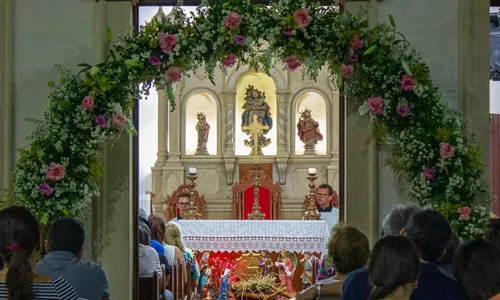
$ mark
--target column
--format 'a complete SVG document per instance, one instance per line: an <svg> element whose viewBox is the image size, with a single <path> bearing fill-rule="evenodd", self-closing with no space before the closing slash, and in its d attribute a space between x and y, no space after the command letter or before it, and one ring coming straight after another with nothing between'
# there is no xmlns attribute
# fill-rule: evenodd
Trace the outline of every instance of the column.
<svg viewBox="0 0 500 300"><path fill-rule="evenodd" d="M226 180L228 185L232 185L233 183L235 160L235 147L234 140L235 136L234 125L235 115L234 117L235 109L235 101L236 93L233 91L224 93L224 99L226 104L225 119L224 117L225 123L223 129L225 136L224 141L225 139L224 151L223 155L225 164Z"/></svg>
<svg viewBox="0 0 500 300"><path fill-rule="evenodd" d="M169 117L168 108L168 97L167 92L165 88L159 87L157 93L158 91L158 145L157 160L155 166L162 166L167 160L167 156L168 150L167 146L168 138L168 128L167 126Z"/></svg>
<svg viewBox="0 0 500 300"><path fill-rule="evenodd" d="M276 91L277 98L278 116L278 145L276 161L277 162L279 182L283 186L286 182L286 176L287 164L289 156L290 139L287 128L288 124L288 114L287 105L289 93L288 91Z"/></svg>
<svg viewBox="0 0 500 300"><path fill-rule="evenodd" d="M181 82L174 87L175 91L174 92L177 106L174 111L170 112L171 110L171 105L167 96L166 100L168 104L166 114L169 114L168 118L168 163L180 163L180 151L181 135L180 131L181 127L180 125L181 119L180 115L181 111L180 105L181 99L181 91L183 87L183 83Z"/></svg>
<svg viewBox="0 0 500 300"><path fill-rule="evenodd" d="M14 169L14 76L14 55L15 13L15 0L6 0L0 2L0 24L4 25L0 30L0 112L3 118L0 122L2 129L0 132L0 166L2 170L0 174L0 189L8 189L12 188L12 173Z"/></svg>

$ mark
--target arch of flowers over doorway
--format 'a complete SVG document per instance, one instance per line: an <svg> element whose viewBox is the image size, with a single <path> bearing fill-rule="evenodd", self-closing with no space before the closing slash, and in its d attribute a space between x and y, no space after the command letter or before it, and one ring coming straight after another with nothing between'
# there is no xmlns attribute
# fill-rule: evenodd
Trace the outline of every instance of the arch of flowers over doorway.
<svg viewBox="0 0 500 300"><path fill-rule="evenodd" d="M338 9L298 1L284 0L267 6L252 4L248 1L218 1L198 7L198 15L186 16L179 8L168 18L154 19L137 33L130 33L120 37L120 42L111 47L106 61L93 66L84 64L78 74L63 70L59 83L50 83L49 105L33 133L30 146L22 151L14 173L14 196L21 203L35 211L44 225L61 216L83 217L92 198L99 195L98 182L101 172L101 150L105 141L118 137L123 130L133 134L135 130L128 114L138 98L137 87L142 82L142 93L146 94L152 84L167 87L172 109L176 107L172 85L203 65L213 82L214 69L245 65L269 72L273 63L282 62L288 71L302 71L305 76L316 78L321 67L325 67L344 89L345 95L358 109L360 115L370 115L378 140L389 150L388 162L399 179L407 184L409 197L423 206L443 212L459 235L466 238L482 232L483 224L488 215L488 201L475 201L477 194L486 190L481 180L483 164L474 133L467 128L467 121L461 113L448 107L431 80L428 67L401 34L397 33L393 18L389 16L389 23L370 27L364 14L339 13ZM112 34L108 31L108 42Z"/></svg>

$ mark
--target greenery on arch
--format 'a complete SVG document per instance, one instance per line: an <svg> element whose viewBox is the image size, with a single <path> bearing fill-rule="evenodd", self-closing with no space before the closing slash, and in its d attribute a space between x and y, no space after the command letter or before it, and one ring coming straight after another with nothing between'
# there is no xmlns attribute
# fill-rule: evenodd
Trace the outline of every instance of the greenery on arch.
<svg viewBox="0 0 500 300"><path fill-rule="evenodd" d="M23 149L14 173L15 195L21 203L35 210L44 225L61 216L81 217L88 209L91 198L99 195L97 182L101 174L101 150L105 141L118 137L122 131L135 132L128 113L138 99L137 86L141 83L145 94L152 84L167 86L172 109L176 107L172 86L203 64L213 82L215 67L224 69L246 65L268 71L274 63L283 63L289 72L302 70L304 76L315 78L323 66L345 87L345 95L358 106L360 115L369 115L379 140L386 145L390 156L388 163L401 180L407 183L410 198L422 205L443 212L459 235L465 238L482 233L484 221L488 215L488 200L477 203L475 195L486 190L481 178L484 165L474 133L467 128L467 121L461 113L448 107L431 80L428 68L402 35L396 32L396 26L391 16L388 23L370 27L364 14L341 13L334 7L325 7L300 1L284 0L267 6L252 4L248 1L218 1L198 7L198 14L189 16L178 10L168 18L154 19L137 33L125 34L111 49L106 62L93 66L82 64L83 69L77 74L63 70L60 82L52 84L49 105L31 137L32 141L28 149Z"/></svg>

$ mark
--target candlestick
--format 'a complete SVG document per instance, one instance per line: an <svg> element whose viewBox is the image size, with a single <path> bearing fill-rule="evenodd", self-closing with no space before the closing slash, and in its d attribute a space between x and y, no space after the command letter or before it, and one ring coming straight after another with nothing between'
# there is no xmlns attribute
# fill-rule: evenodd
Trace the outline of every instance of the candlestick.
<svg viewBox="0 0 500 300"><path fill-rule="evenodd" d="M197 169L192 167L188 168L188 174L193 174L193 175L197 174Z"/></svg>
<svg viewBox="0 0 500 300"><path fill-rule="evenodd" d="M258 179L259 179L259 175L258 173L259 169L259 165L255 163L254 168L254 177L253 175L254 183L253 185L254 189L254 200L252 212L248 214L248 219L251 220L264 220L265 216L266 215L261 212L261 208L259 202L259 187L260 185Z"/></svg>
<svg viewBox="0 0 500 300"><path fill-rule="evenodd" d="M315 174L317 169L313 168L309 168L309 171L314 170L314 174L309 173L308 179L309 181L309 196L308 194L309 202L303 219L306 220L319 220L321 216L318 212L316 208L316 202L315 191L316 187L315 185L315 181L317 178Z"/></svg>
<svg viewBox="0 0 500 300"><path fill-rule="evenodd" d="M317 173L317 172L316 168L308 168L308 174L311 175L316 175Z"/></svg>

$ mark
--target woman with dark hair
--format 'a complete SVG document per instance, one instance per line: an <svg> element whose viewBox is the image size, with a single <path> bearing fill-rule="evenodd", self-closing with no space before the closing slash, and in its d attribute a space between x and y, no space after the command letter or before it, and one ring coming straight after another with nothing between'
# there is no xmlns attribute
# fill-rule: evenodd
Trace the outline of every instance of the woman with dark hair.
<svg viewBox="0 0 500 300"><path fill-rule="evenodd" d="M175 262L179 262L185 263L185 260L181 250L174 246L169 245L165 243L165 236L166 224L164 220L159 216L155 215L151 215L147 218L151 226L151 239L159 242L163 248L165 257L166 257L167 261L172 262L177 261Z"/></svg>
<svg viewBox="0 0 500 300"><path fill-rule="evenodd" d="M41 237L39 223L31 212L26 208L19 206L13 206L0 211L0 259L5 263L4 269L0 271L0 299L17 300L27 300L50 299L71 300L78 299L77 295L74 289L68 282L61 278L52 281L49 279L34 273L34 267L36 262L40 255L41 243Z"/></svg>
<svg viewBox="0 0 500 300"><path fill-rule="evenodd" d="M420 263L417 252L411 243L406 237L400 236L388 236L380 239L375 245L371 253L368 270L370 283L373 287L368 300L375 300L384 299L388 300L392 299L405 300L410 299L411 294L417 285L417 281L420 270Z"/></svg>
<svg viewBox="0 0 500 300"><path fill-rule="evenodd" d="M454 259L453 264L453 271L457 280L469 298L475 300L496 300L500 299L500 250L493 244L485 240L477 239L464 244L459 250Z"/></svg>

